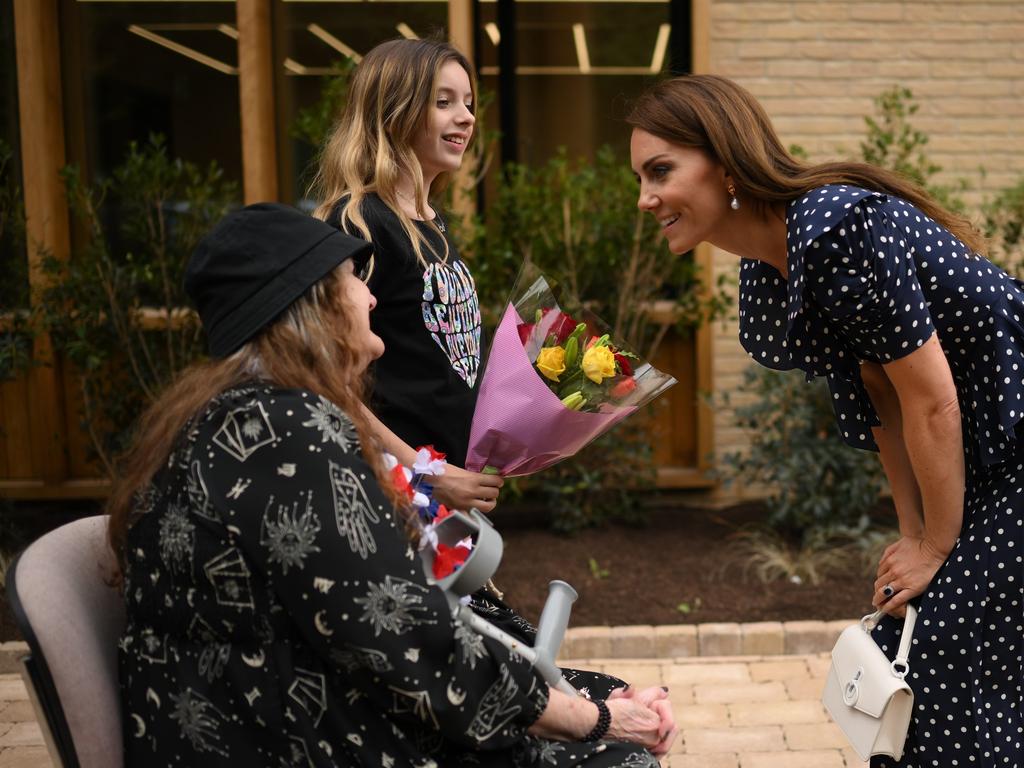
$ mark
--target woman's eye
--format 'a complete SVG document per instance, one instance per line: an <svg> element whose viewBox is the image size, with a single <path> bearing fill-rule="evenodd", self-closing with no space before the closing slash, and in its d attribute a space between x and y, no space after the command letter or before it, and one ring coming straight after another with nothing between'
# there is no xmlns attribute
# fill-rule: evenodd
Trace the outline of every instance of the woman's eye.
<svg viewBox="0 0 1024 768"><path fill-rule="evenodd" d="M437 107L444 109L448 107L450 103L447 98L439 98L436 103Z"/></svg>
<svg viewBox="0 0 1024 768"><path fill-rule="evenodd" d="M666 176L670 169L668 166L662 165L657 165L652 168L652 175L657 179L661 179Z"/></svg>

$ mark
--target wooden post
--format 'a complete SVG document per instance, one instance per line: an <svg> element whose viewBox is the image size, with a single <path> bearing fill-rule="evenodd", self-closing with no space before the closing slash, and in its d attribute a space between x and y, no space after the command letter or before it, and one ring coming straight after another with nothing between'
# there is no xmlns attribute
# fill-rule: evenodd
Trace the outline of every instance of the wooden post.
<svg viewBox="0 0 1024 768"><path fill-rule="evenodd" d="M65 164L60 66L59 14L56 0L13 0L23 182L27 226L27 244L31 303L37 303L47 282L41 264L46 253L66 261L70 251L68 211L60 170ZM60 482L67 478L68 463L60 364L53 354L51 340L46 334L35 336L33 352L35 364L29 372L29 396L30 445L24 447L31 452L34 477L48 482Z"/></svg>
<svg viewBox="0 0 1024 768"><path fill-rule="evenodd" d="M473 0L448 0L448 26L449 40L470 62L475 69L474 55ZM473 181L479 170L479 164L468 155L461 168L454 174L452 181L452 214L460 218L467 226L471 218L476 211L476 196L473 189ZM478 133L474 145L479 150L481 137Z"/></svg>
<svg viewBox="0 0 1024 768"><path fill-rule="evenodd" d="M238 30L239 79L242 143L243 191L246 204L278 200L277 160L274 89L274 65L271 26L271 0L236 0L236 15Z"/></svg>
<svg viewBox="0 0 1024 768"><path fill-rule="evenodd" d="M699 74L710 72L710 0L691 0L692 24L691 28L692 72ZM711 323L705 321L696 331L696 369L698 394L708 395L713 393L714 350ZM713 464L714 440L714 417L713 408L707 397L702 397L697 404L697 465L700 470L709 470ZM705 299L714 291L714 249L707 243L701 243L696 249L694 255L699 274L704 282L703 290Z"/></svg>
<svg viewBox="0 0 1024 768"><path fill-rule="evenodd" d="M691 46L692 58L690 71L696 74L705 74L710 72L710 0L691 0Z"/></svg>

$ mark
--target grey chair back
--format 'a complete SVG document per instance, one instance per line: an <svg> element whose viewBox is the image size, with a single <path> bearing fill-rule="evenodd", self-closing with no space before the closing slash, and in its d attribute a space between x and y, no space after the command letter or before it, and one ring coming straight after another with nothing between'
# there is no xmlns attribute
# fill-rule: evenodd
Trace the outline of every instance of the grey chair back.
<svg viewBox="0 0 1024 768"><path fill-rule="evenodd" d="M66 768L123 768L122 729L117 664L117 643L125 625L124 605L119 591L109 584L117 566L106 539L108 516L95 516L68 523L36 540L9 566L6 582L8 600L31 653L22 660L22 672L54 765Z"/></svg>

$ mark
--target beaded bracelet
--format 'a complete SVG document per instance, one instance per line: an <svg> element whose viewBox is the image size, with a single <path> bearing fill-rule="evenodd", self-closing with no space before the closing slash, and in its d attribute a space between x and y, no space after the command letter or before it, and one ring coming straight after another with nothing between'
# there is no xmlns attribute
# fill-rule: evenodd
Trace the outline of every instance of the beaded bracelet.
<svg viewBox="0 0 1024 768"><path fill-rule="evenodd" d="M591 701L597 706L599 714L597 722L591 731L584 736L582 740L585 742L595 742L599 741L605 737L611 725L611 715L608 707L604 700L594 699Z"/></svg>

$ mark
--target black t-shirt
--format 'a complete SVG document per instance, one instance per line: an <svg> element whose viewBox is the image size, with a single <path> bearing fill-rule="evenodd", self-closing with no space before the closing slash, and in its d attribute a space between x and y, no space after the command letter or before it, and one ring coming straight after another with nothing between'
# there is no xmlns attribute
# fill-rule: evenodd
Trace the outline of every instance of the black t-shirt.
<svg viewBox="0 0 1024 768"><path fill-rule="evenodd" d="M449 462L464 467L481 363L482 327L479 303L473 278L449 238L447 260L443 240L428 223L414 223L441 257L423 247L426 268L418 261L411 242L393 211L374 194L364 198L361 209L373 241L375 264L368 286L378 302L370 317L372 330L385 342L385 354L374 364L371 406L379 419L413 448L428 444L447 454ZM340 218L347 196L335 207L327 221L340 229ZM351 235L360 236L360 232L350 225ZM437 224L446 227L438 214Z"/></svg>

